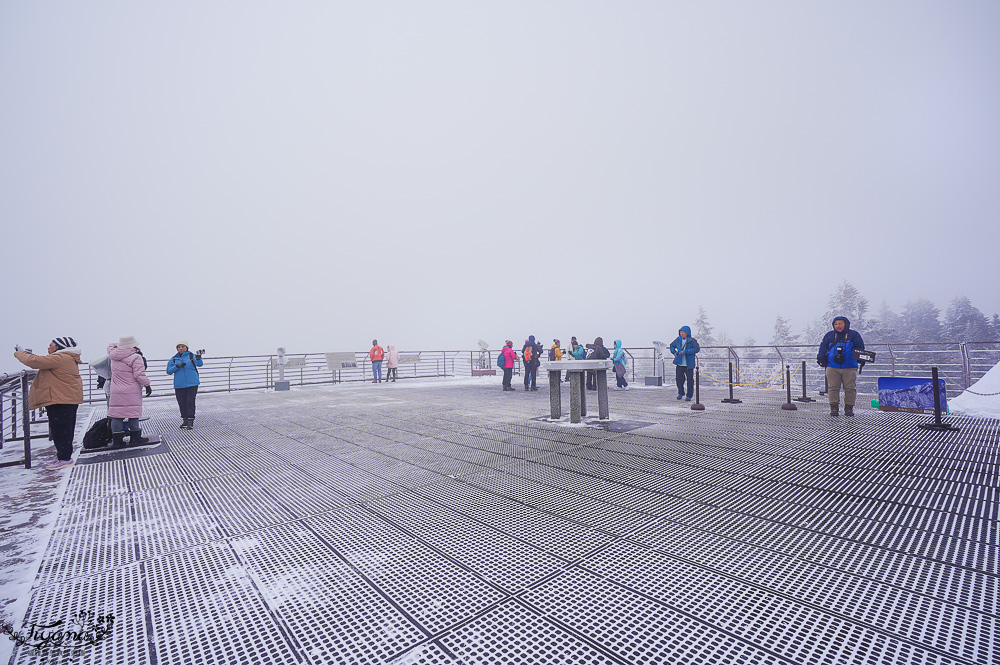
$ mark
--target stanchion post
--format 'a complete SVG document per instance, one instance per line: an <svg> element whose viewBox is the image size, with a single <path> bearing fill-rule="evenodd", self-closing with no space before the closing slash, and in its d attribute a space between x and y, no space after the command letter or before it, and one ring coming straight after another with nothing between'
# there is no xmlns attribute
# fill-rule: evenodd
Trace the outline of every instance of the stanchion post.
<svg viewBox="0 0 1000 665"><path fill-rule="evenodd" d="M823 389L817 394L823 395L827 395L829 391L828 380L826 376L825 367L824 369L824 385Z"/></svg>
<svg viewBox="0 0 1000 665"><path fill-rule="evenodd" d="M802 361L801 365L802 379L802 393L801 397L797 397L794 401L805 403L812 402L816 401L816 400L807 396L806 366L806 362Z"/></svg>
<svg viewBox="0 0 1000 665"><path fill-rule="evenodd" d="M791 395L790 374L790 367L786 364L785 371L786 375L785 379L786 387L786 403L782 404L781 409L784 410L797 410L796 405L792 403Z"/></svg>
<svg viewBox="0 0 1000 665"><path fill-rule="evenodd" d="M700 369L697 365L695 368L695 403L691 405L691 410L699 410L697 411L705 410L705 406L700 403Z"/></svg>
<svg viewBox="0 0 1000 665"><path fill-rule="evenodd" d="M934 398L934 402L935 418L934 422L918 424L918 428L934 431L959 431L959 428L941 421L941 410L940 395L938 373L938 369L936 366L932 368L932 386Z"/></svg>
<svg viewBox="0 0 1000 665"><path fill-rule="evenodd" d="M729 397L720 401L723 403L742 403L742 400L734 398L733 389L733 364L731 360L729 363Z"/></svg>

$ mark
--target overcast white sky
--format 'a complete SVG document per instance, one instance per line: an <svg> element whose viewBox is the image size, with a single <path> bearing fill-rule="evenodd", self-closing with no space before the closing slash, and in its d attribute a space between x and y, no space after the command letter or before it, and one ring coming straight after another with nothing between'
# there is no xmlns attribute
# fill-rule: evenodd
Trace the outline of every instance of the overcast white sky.
<svg viewBox="0 0 1000 665"><path fill-rule="evenodd" d="M717 333L768 340L778 311L799 331L825 309L826 297L848 278L877 306L926 296L942 307L962 293L989 315L1000 310L997 215L1000 190L1000 2L985 1L813 2L275 2L3 2L0 6L0 211L4 284L0 296L0 372L20 367L9 355L15 341L42 350L53 336L76 336L88 361L121 334L135 334L150 357L167 357L180 337L214 355L345 350L364 350L374 337L403 349L475 348L475 342L601 336L638 347L670 338L704 306Z"/></svg>

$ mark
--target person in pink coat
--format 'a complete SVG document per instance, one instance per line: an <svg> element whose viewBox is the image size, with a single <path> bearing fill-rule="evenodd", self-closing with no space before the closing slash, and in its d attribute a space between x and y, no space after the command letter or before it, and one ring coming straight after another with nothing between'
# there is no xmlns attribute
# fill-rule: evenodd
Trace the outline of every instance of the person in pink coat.
<svg viewBox="0 0 1000 665"><path fill-rule="evenodd" d="M512 373L517 356L516 352L512 349L513 343L511 340L506 340L502 353L504 358L503 373L503 391L515 391L516 389L511 386Z"/></svg>
<svg viewBox="0 0 1000 665"><path fill-rule="evenodd" d="M138 343L132 335L121 336L117 344L113 343L108 346L107 352L111 362L111 387L108 405L108 416L111 420L113 446L119 447L125 445L125 436L129 437L129 445L139 445L150 442L143 437L139 422L142 412L142 393L144 386L147 396L151 394L150 381L145 372L145 361L138 347Z"/></svg>
<svg viewBox="0 0 1000 665"><path fill-rule="evenodd" d="M399 354L394 345L390 344L387 348L386 360L388 369L387 374L386 381L396 382L397 372L399 361Z"/></svg>

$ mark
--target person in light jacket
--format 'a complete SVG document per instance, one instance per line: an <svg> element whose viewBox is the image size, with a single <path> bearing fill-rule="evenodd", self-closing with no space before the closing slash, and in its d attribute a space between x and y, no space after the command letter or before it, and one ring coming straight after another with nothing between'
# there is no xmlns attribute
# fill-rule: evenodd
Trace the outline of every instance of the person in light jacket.
<svg viewBox="0 0 1000 665"><path fill-rule="evenodd" d="M628 383L625 377L627 372L626 358L626 354L623 348L621 340L614 340L614 350L612 354L615 375L617 384L615 389L622 390L628 390Z"/></svg>
<svg viewBox="0 0 1000 665"><path fill-rule="evenodd" d="M677 400L684 399L691 402L694 392L694 371L696 363L695 355L701 350L697 340L691 337L691 330L689 326L682 326L678 332L678 337L671 343L669 348L674 357L673 362L676 368L676 383L678 390ZM685 381L687 386L685 395Z"/></svg>
<svg viewBox="0 0 1000 665"><path fill-rule="evenodd" d="M29 409L45 408L48 416L50 437L57 451L57 459L46 466L49 471L72 466L73 441L78 407L83 401L83 386L78 367L81 363L79 350L74 339L70 337L58 337L50 342L47 356L36 355L18 345L15 346L15 358L28 367L39 371L30 384L28 396Z"/></svg>
<svg viewBox="0 0 1000 665"><path fill-rule="evenodd" d="M112 437L112 446L119 447L125 446L125 437L128 436L128 445L133 446L150 443L149 439L143 437L139 419L142 414L142 394L144 387L147 396L151 394L150 381L145 372L145 361L138 348L139 344L133 336L125 335L120 338L118 343L112 343L106 349L111 362L111 388L108 406L108 415L111 419Z"/></svg>
<svg viewBox="0 0 1000 665"><path fill-rule="evenodd" d="M394 345L391 344L387 346L386 359L387 371L386 382L395 382L397 377L397 372L399 361L399 354Z"/></svg>
<svg viewBox="0 0 1000 665"><path fill-rule="evenodd" d="M203 366L201 352L192 355L186 340L181 340L176 346L177 353L169 359L166 370L167 375L173 375L175 395L179 408L182 421L179 429L193 429L193 425L196 415L196 397L200 383L200 375L197 368Z"/></svg>

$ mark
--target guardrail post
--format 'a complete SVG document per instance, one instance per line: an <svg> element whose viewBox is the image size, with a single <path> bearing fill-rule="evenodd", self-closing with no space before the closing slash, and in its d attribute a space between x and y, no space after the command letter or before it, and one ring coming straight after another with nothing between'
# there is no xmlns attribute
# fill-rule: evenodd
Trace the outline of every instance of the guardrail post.
<svg viewBox="0 0 1000 665"><path fill-rule="evenodd" d="M22 372L21 378L22 396L22 413L23 421L22 426L24 438L24 469L31 469L31 455L30 444L31 440L30 431L30 411L28 407L28 397L29 389L27 372Z"/></svg>
<svg viewBox="0 0 1000 665"><path fill-rule="evenodd" d="M705 406L700 403L700 367L696 357L695 378L695 403L690 406L691 410L699 410L697 411L705 410Z"/></svg>
<svg viewBox="0 0 1000 665"><path fill-rule="evenodd" d="M733 380L733 363L731 360L729 363L729 397L720 401L723 403L742 403L742 400L734 398L733 387L734 389Z"/></svg>
<svg viewBox="0 0 1000 665"><path fill-rule="evenodd" d="M941 421L941 410L940 395L938 373L938 369L936 366L931 368L932 372L932 387L934 398L934 404L935 418L934 422L918 424L918 428L934 431L959 431L959 428Z"/></svg>
<svg viewBox="0 0 1000 665"><path fill-rule="evenodd" d="M801 365L802 377L802 396L794 399L794 401L806 403L816 401L816 400L807 396L806 366L806 361L802 361Z"/></svg>
<svg viewBox="0 0 1000 665"><path fill-rule="evenodd" d="M790 366L785 365L786 402L781 407L782 410L797 410L796 405L792 403L791 395L790 374Z"/></svg>

